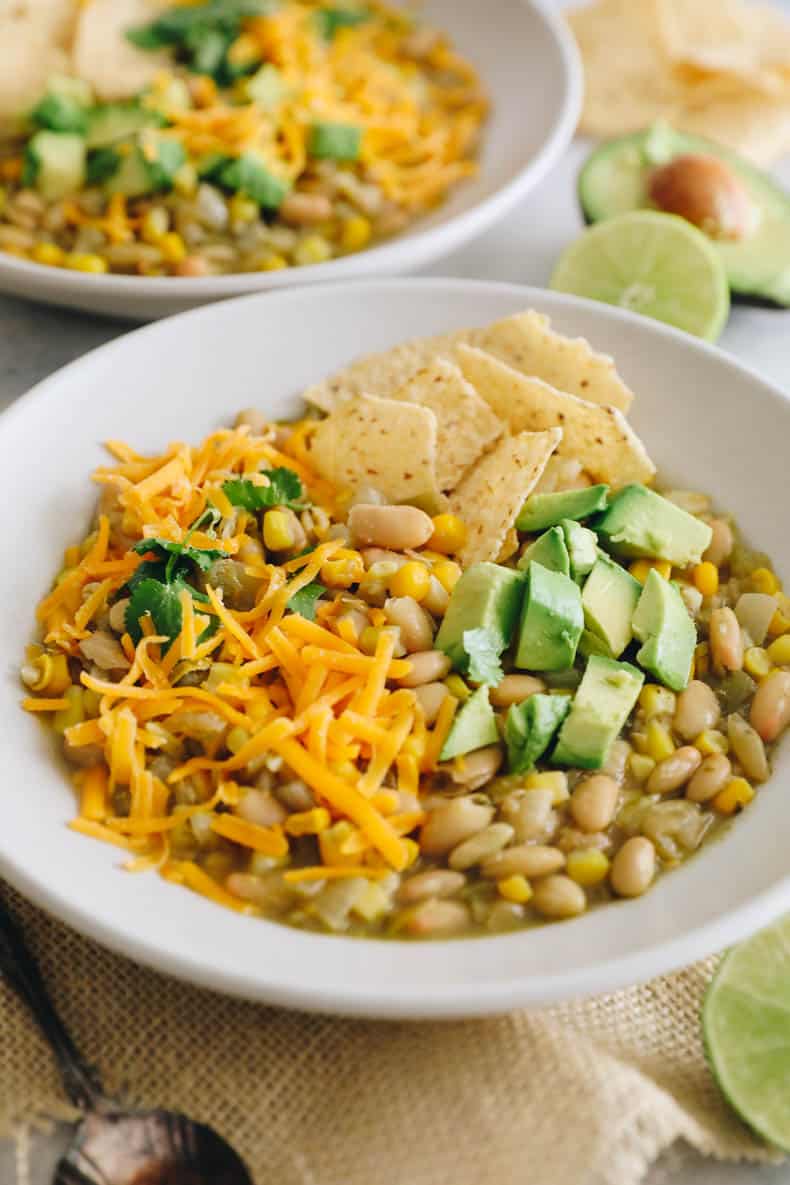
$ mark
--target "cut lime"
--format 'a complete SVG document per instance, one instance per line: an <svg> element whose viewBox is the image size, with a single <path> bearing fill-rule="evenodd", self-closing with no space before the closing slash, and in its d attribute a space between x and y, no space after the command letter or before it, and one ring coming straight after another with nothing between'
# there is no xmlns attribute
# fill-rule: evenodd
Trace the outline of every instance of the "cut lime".
<svg viewBox="0 0 790 1185"><path fill-rule="evenodd" d="M710 341L718 338L726 322L730 305L728 281L721 257L705 234L681 218L651 210L641 210L618 215L589 228L564 251L550 280L553 289L604 302L660 320Z"/></svg>
<svg viewBox="0 0 790 1185"><path fill-rule="evenodd" d="M725 957L708 989L702 1015L704 1041L712 1071L724 1095L743 1120L762 1137L785 1151L790 1151L790 916L787 916L733 950Z"/></svg>

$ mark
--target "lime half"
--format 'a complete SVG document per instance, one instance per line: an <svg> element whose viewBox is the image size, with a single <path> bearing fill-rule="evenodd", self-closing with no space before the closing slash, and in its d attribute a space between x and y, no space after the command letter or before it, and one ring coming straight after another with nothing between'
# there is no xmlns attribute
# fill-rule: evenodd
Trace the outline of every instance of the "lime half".
<svg viewBox="0 0 790 1185"><path fill-rule="evenodd" d="M606 220L588 229L564 251L551 278L552 289L600 301L652 317L710 341L718 338L726 322L730 305L728 281L722 259L711 242L701 231L679 217L650 210L628 212Z"/></svg>
<svg viewBox="0 0 790 1185"><path fill-rule="evenodd" d="M745 1122L762 1137L785 1151L790 1151L790 916L787 916L731 951L724 959L707 991L702 1017L705 1046L713 1073L724 1095Z"/></svg>

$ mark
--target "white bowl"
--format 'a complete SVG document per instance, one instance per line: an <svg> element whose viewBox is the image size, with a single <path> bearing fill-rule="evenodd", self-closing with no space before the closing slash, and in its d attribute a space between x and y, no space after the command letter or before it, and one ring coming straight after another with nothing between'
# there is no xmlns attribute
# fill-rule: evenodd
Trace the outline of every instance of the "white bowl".
<svg viewBox="0 0 790 1185"><path fill-rule="evenodd" d="M485 129L479 176L453 189L447 202L392 240L368 250L330 262L269 273L239 274L205 278L149 278L111 275L95 276L37 265L0 252L0 292L112 316L146 320L175 313L213 301L249 293L320 282L402 274L427 265L485 231L531 191L565 151L573 135L581 105L582 73L576 45L561 14L553 11L550 0L489 0L484 4L455 0L426 0L419 8L426 21L446 30L479 71L492 101L492 113Z"/></svg>
<svg viewBox="0 0 790 1185"><path fill-rule="evenodd" d="M0 872L35 902L112 949L182 978L228 992L281 1005L339 1013L411 1017L483 1014L617 988L690 962L750 933L790 907L790 747L782 748L771 780L725 836L664 877L643 899L604 906L578 919L506 936L416 944L327 937L232 914L151 874L130 875L120 870L123 854L67 830L74 802L51 739L39 722L21 711L18 667L38 599L47 588L66 544L80 539L96 499L87 474L104 458L98 442L113 436L150 450L178 438L196 441L245 406L259 405L276 418L298 412L300 390L361 351L387 347L406 338L485 323L529 306L548 313L561 331L586 335L598 348L611 353L636 394L632 419L665 477L710 492L721 507L733 511L750 541L771 554L784 578L790 578L786 514L790 401L717 350L661 325L598 304L515 286L439 280L398 280L314 288L226 303L136 331L66 367L0 416L0 500L5 507L5 567L0 589L0 749L4 760Z"/></svg>

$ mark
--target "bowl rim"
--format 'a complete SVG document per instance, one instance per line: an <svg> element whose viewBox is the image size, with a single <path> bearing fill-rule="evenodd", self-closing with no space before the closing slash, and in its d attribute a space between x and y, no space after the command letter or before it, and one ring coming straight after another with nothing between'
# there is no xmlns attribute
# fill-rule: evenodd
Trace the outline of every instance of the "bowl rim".
<svg viewBox="0 0 790 1185"><path fill-rule="evenodd" d="M752 934L790 908L790 871L781 879L728 912L676 937L568 972L498 980L494 976L469 983L448 979L429 985L412 986L399 982L386 989L349 983L334 991L303 976L297 986L263 982L256 966L242 972L213 967L202 953L173 953L153 939L134 937L100 920L64 895L61 881L44 881L7 853L0 851L0 875L33 903L111 951L151 969L224 994L278 1006L345 1016L414 1020L495 1015L519 1007L544 1008L566 1000L614 991L686 966ZM700 352L762 390L762 397L788 408L790 397L754 370L718 348L671 327L633 313L569 295L508 283L432 277L348 281L310 290L296 288L278 295L280 304L298 303L306 297L342 301L345 294L423 291L446 293L476 292L511 298L523 307L549 305L558 310L587 309L616 324L636 326L656 339L674 340L693 354ZM40 382L0 414L0 429L57 394L57 387L97 355L109 359L127 349L127 340L168 332L160 321L134 330L83 355ZM267 294L257 293L223 303L221 316L233 315L235 308L262 302ZM198 328L201 319L218 315L211 304L167 319L167 323L189 317ZM430 942L432 950L474 944L484 939L475 937ZM356 942L342 937L309 933L310 942ZM394 943L365 938L364 942L393 948ZM238 917L229 913L229 924Z"/></svg>
<svg viewBox="0 0 790 1185"><path fill-rule="evenodd" d="M49 299L55 300L79 293L88 298L142 298L189 301L226 299L258 292L391 274L429 264L478 236L509 212L556 164L572 140L581 112L583 97L583 68L577 44L561 11L553 9L551 0L518 0L523 7L531 9L543 23L553 39L563 65L564 97L544 144L509 181L470 208L432 227L406 231L380 244L341 258L270 273L238 273L209 277L145 277L110 274L96 275L49 267L0 251L0 291L4 278L29 285L31 297L46 287Z"/></svg>

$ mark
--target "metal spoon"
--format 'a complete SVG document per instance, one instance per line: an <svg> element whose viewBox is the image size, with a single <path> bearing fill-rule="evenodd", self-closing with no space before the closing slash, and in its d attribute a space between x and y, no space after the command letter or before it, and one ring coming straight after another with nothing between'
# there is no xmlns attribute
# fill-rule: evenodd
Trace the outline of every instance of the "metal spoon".
<svg viewBox="0 0 790 1185"><path fill-rule="evenodd" d="M146 1111L123 1109L104 1094L96 1071L84 1061L49 998L39 969L8 909L0 900L0 971L32 1012L57 1061L64 1088L71 1102L84 1113L68 1148L56 1167L53 1185L252 1185L252 1178L240 1157L211 1127L195 1122L183 1114L159 1109Z"/></svg>

